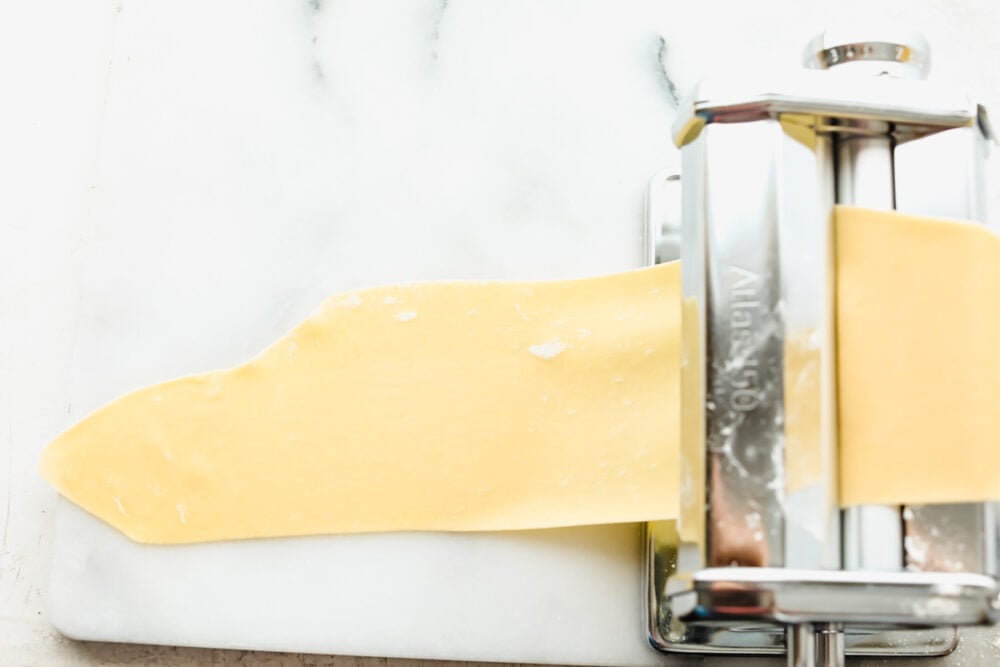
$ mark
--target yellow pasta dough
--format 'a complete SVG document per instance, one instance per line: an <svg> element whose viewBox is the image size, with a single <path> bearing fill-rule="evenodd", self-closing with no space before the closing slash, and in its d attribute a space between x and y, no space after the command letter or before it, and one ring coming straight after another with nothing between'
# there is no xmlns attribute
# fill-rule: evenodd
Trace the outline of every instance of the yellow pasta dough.
<svg viewBox="0 0 1000 667"><path fill-rule="evenodd" d="M43 454L42 472L64 495L140 542L168 543L324 533L406 530L503 530L672 518L678 510L680 271L677 263L594 279L530 283L437 283L387 287L332 297L319 311L252 361L235 369L188 377L139 390L99 410L61 435ZM839 207L836 211L841 504L975 501L1000 497L1000 238L974 225ZM793 431L808 435L811 415L798 415ZM800 456L796 465L806 471L816 463Z"/></svg>
<svg viewBox="0 0 1000 667"><path fill-rule="evenodd" d="M104 407L60 436L43 454L42 472L64 495L140 542L167 543L323 533L405 530L502 530L654 519L676 513L676 457L678 389L679 266L671 265L602 278L542 283L443 283L379 288L330 298L318 312L249 363L233 370L193 376L142 389Z"/></svg>
<svg viewBox="0 0 1000 667"><path fill-rule="evenodd" d="M838 208L836 220L841 496L843 504L969 502L1000 498L1000 238L984 226L851 208Z"/></svg>

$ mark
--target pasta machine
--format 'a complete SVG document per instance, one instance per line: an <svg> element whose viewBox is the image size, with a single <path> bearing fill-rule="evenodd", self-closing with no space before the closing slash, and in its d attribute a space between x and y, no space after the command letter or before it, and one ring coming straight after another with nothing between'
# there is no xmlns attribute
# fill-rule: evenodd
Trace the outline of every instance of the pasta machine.
<svg viewBox="0 0 1000 667"><path fill-rule="evenodd" d="M648 634L653 647L664 652L711 654L787 654L788 665L844 665L845 656L930 656L947 654L958 642L956 626L992 623L1000 616L1000 512L994 503L851 507L843 510L838 502L836 357L831 209L837 204L986 222L984 164L992 137L985 110L951 88L924 79L931 61L927 42L919 35L875 36L827 31L806 46L804 69L767 80L711 79L699 85L680 110L672 135L682 154L681 176L660 175L651 183L649 261L683 258L682 445L679 519L647 525ZM797 382L786 374L804 348L815 366L815 382ZM818 461L818 473L798 480L786 464L790 457L805 455ZM670 196L681 199L681 225L667 213Z"/></svg>

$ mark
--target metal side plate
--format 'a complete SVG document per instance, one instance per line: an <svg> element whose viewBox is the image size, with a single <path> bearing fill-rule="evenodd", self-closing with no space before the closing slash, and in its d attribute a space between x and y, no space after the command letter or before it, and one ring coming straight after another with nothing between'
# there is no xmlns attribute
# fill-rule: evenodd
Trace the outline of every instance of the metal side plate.
<svg viewBox="0 0 1000 667"><path fill-rule="evenodd" d="M775 655L785 653L785 629L782 625L759 622L714 621L688 625L673 614L667 583L679 573L678 560L679 540L674 520L648 523L645 533L645 562L647 623L648 639L654 649L664 652L745 655ZM852 627L846 631L846 651L849 656L940 656L948 654L957 647L958 637L955 627L919 628ZM680 206L680 177L668 170L654 176L648 185L645 240L649 264L679 260Z"/></svg>

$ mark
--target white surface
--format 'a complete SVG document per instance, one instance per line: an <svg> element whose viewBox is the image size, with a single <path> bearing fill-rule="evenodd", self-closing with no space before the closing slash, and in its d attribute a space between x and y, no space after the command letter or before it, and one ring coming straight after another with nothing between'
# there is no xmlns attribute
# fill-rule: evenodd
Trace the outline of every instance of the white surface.
<svg viewBox="0 0 1000 667"><path fill-rule="evenodd" d="M218 543L177 547L140 546L67 502L56 523L58 540L53 571L51 621L70 635L89 639L400 657L483 659L618 665L656 665L659 657L645 647L641 632L639 571L640 535L636 526L590 527L502 534L389 534L248 541L239 545Z"/></svg>
<svg viewBox="0 0 1000 667"><path fill-rule="evenodd" d="M551 27L560 14L544 7L465 9L433 2L385 12L339 3L299 17L314 42L297 31L265 31L288 17L286 7L242 2L190 3L182 13L226 17L231 39L220 52L216 30L185 30L185 40L162 26L162 7L126 5L118 21L95 213L96 234L83 284L86 301L77 337L72 415L81 416L123 391L156 380L243 361L300 320L331 292L357 286L409 279L559 277L625 269L640 263L642 186L669 148L667 134L651 140L671 113L657 68L657 39L637 16L600 27L601 43L588 53L551 53L549 30L520 30L515 51L497 24L518 30L526 10ZM140 548L68 506L57 521L51 594L53 623L70 636L89 639L408 657L650 665L657 659L642 637L638 533L634 526L480 536L400 535L244 542L165 550ZM635 124L608 133L626 112Z"/></svg>
<svg viewBox="0 0 1000 667"><path fill-rule="evenodd" d="M990 64L1000 50L1000 8L990 0L969 3L895 2L872 7L856 2L822 5L781 0L764 13L759 3L565 2L245 2L210 0L85 8L68 2L42 8L3 6L0 80L13 87L4 109L0 223L0 402L3 544L0 553L0 664L84 664L106 660L206 662L209 654L86 649L58 640L44 617L54 495L36 476L37 453L53 435L100 404L143 383L242 361L289 328L331 291L391 281L437 278L528 278L584 275L627 268L640 260L642 189L652 172L678 162L667 141L672 101L660 64L662 34L672 79L682 89L713 67L754 64L769 68L796 61L802 41L833 15L904 19L929 35L936 52L935 71L1000 109L1000 72ZM629 576L635 534L625 528L579 529L523 536L377 536L184 547L176 560L133 545L71 508L59 518L53 619L140 640L220 644L223 634L239 645L376 654L623 662L645 659L637 621L638 580ZM946 663L986 664L997 659L992 631L979 631ZM379 611L372 590L384 601L394 573L400 576L380 627L368 622ZM227 595L178 596L198 582L200 591L228 591ZM998 201L997 159L990 168L994 211ZM582 625L568 628L552 620L562 610ZM580 647L551 641L582 636ZM260 599L240 585L252 578ZM171 613L186 603L194 616Z"/></svg>

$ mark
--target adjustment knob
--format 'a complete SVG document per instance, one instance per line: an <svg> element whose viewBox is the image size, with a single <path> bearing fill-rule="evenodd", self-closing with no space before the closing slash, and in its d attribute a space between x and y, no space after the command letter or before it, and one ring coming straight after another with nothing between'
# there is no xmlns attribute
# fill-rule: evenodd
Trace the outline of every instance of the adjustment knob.
<svg viewBox="0 0 1000 667"><path fill-rule="evenodd" d="M886 34L872 35L861 30L826 30L810 41L804 50L803 61L804 66L811 69L833 69L865 75L918 79L926 78L930 68L930 48L925 38L918 33Z"/></svg>

